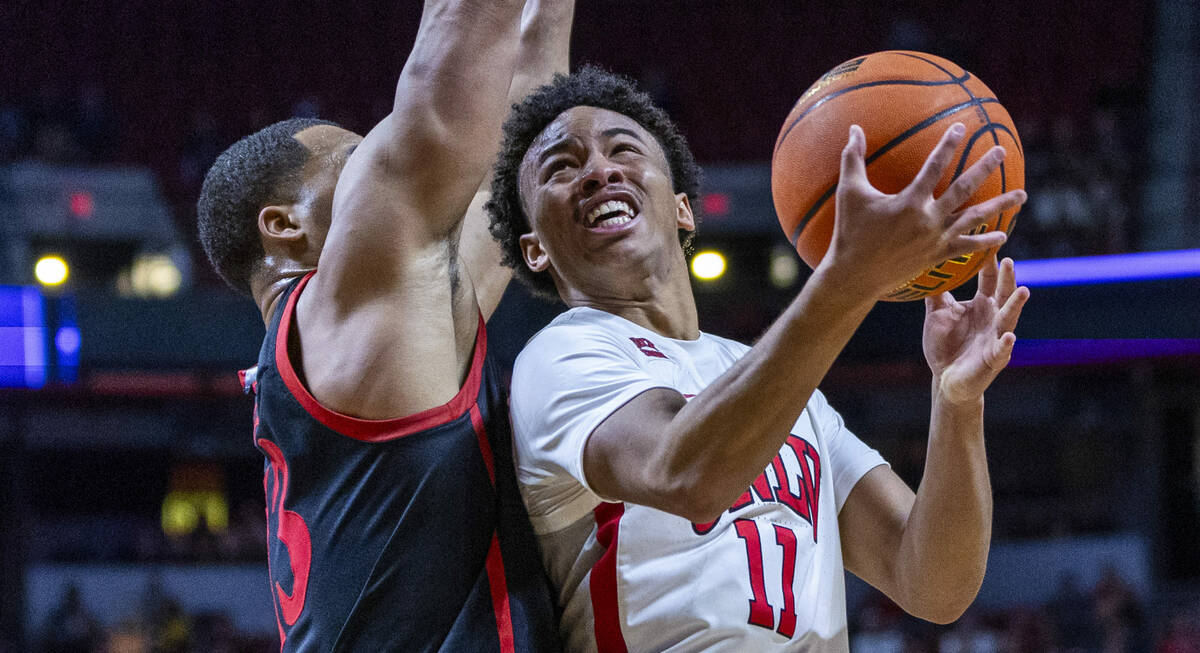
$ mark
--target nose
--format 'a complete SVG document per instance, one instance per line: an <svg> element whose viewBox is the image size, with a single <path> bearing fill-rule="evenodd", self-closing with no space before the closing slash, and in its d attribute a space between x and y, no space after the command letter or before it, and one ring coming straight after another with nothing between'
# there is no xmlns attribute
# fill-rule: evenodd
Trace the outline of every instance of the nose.
<svg viewBox="0 0 1200 653"><path fill-rule="evenodd" d="M590 195L606 185L624 181L624 176L619 167L603 157L596 157L591 161L583 177L582 188L585 194Z"/></svg>

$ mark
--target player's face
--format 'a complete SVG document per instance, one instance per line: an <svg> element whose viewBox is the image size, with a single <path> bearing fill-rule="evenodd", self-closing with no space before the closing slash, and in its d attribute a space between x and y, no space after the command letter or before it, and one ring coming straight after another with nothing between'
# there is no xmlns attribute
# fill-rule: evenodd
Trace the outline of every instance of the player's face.
<svg viewBox="0 0 1200 653"><path fill-rule="evenodd" d="M295 208L309 242L309 251L319 254L331 222L333 196L339 176L353 150L363 138L350 131L330 125L317 125L298 132L294 138L311 152L311 156L301 170L301 185Z"/></svg>
<svg viewBox="0 0 1200 653"><path fill-rule="evenodd" d="M685 193L674 193L669 164L659 142L636 121L618 112L581 105L559 115L534 141L522 161L519 184L522 201L534 232L520 238L527 264L536 271L549 270L564 296L569 288L590 296L620 296L626 281L632 282L673 269L684 259L678 240L678 228L693 229L692 215Z"/></svg>

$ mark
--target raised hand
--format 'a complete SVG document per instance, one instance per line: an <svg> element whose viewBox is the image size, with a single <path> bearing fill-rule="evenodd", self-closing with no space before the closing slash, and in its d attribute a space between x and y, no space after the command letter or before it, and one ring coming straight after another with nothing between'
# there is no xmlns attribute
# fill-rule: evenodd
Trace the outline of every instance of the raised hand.
<svg viewBox="0 0 1200 653"><path fill-rule="evenodd" d="M959 302L948 292L926 298L926 316L923 333L923 349L942 397L956 405L977 401L1002 369L1008 364L1015 341L1014 330L1023 307L1030 296L1028 288L1016 286L1013 261L1007 257L998 266L994 253L979 272L977 293L969 301Z"/></svg>
<svg viewBox="0 0 1200 653"><path fill-rule="evenodd" d="M847 144L842 153L841 170L836 197L836 223L831 247L822 264L841 268L844 274L852 275L861 288L877 297L897 288L941 261L968 253L997 248L1005 242L1007 236L998 230L977 234L970 233L996 214L1023 203L1027 197L1023 190L1014 190L968 207L962 206L1004 159L1004 147L994 147L956 179L940 197L934 197L934 189L953 161L955 150L966 132L962 123L955 123L944 134L912 182L897 194L886 194L873 187L867 177L865 158L866 138L858 125L851 126Z"/></svg>

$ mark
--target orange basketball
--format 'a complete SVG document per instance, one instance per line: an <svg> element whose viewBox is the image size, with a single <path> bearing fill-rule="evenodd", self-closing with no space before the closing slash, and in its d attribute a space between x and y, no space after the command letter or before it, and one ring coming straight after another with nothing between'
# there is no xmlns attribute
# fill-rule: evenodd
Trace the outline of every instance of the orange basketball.
<svg viewBox="0 0 1200 653"><path fill-rule="evenodd" d="M772 191L777 215L785 233L808 265L815 268L830 246L835 218L835 190L839 175L841 154L852 123L862 126L866 137L866 171L871 184L884 193L895 193L909 185L949 125L962 121L967 132L947 173L937 186L934 195L940 195L954 179L996 144L1006 147L1007 157L964 206L978 203L1010 190L1024 188L1024 160L1019 138L1008 112L978 78L948 60L920 52L884 51L852 59L828 71L800 97L781 128L772 159ZM974 276L989 252L979 252L947 260L885 295L885 300L906 301L955 288ZM1018 208L1012 208L993 218L976 232L1004 230L1010 234Z"/></svg>

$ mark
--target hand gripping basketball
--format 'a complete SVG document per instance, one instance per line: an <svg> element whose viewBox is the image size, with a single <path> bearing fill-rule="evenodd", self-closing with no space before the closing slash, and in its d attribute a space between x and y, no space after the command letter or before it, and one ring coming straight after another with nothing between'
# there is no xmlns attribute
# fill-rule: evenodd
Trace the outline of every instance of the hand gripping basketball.
<svg viewBox="0 0 1200 653"><path fill-rule="evenodd" d="M1004 147L995 146L966 170L938 197L934 197L934 188L952 162L954 153L964 134L963 124L955 123L943 135L912 182L898 193L886 194L873 187L867 177L865 159L865 134L857 125L850 126L848 142L842 152L840 175L836 192L835 227L830 249L821 264L855 277L855 285L878 297L904 285L933 266L948 259L1001 246L1008 236L1002 231L975 232L992 216L1021 204L1027 199L1024 190L1013 190L972 206L962 206L1004 159Z"/></svg>

